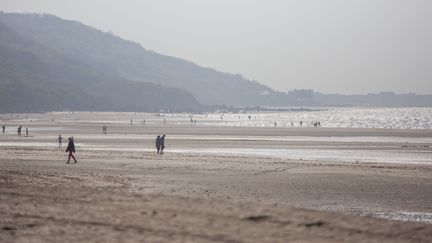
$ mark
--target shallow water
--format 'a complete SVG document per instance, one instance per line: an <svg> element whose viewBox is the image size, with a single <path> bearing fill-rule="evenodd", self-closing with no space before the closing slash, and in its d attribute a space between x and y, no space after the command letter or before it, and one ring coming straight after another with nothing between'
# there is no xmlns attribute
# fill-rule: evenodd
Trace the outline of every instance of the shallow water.
<svg viewBox="0 0 432 243"><path fill-rule="evenodd" d="M425 144L425 146L432 146L432 137L406 137L384 136L243 136L239 135L235 136L225 135L169 135L166 139L173 140L190 140L213 141L265 141L288 142L337 142L380 143L404 143L413 144L418 143ZM149 140L154 141L155 135L141 134L78 134L73 137L83 140L88 140L86 139L111 141L122 140ZM46 128L43 127L30 130L34 132L57 131L63 130L59 127ZM51 139L55 140L57 137L54 138L52 134L47 134L39 133L35 136L39 139ZM8 135L12 134L16 135L16 130L13 133L9 132ZM20 137L12 137L16 139ZM0 136L0 139L5 138ZM68 130L72 130L70 127ZM30 133L31 136L34 133Z"/></svg>
<svg viewBox="0 0 432 243"><path fill-rule="evenodd" d="M302 111L296 110L291 111L228 113L187 114L150 114L140 113L128 114L122 113L122 118L99 120L92 120L91 123L96 123L100 122L117 124L121 123L128 124L132 118L135 124L139 124L142 120L146 120L146 124L158 124L163 123L164 119L167 123L179 125L186 125L184 124L207 126L237 126L260 127L300 127L300 121L302 121L302 127L313 127L313 122L319 121L322 127L365 128L391 128L414 129L432 129L432 108L426 107L393 108L343 107L311 107L311 109ZM196 123L192 123L191 120L196 120ZM123 116L130 117L129 120Z"/></svg>
<svg viewBox="0 0 432 243"><path fill-rule="evenodd" d="M382 210L382 209L371 210L370 208L362 208L358 207L354 208L340 207L331 207L326 206L318 208L321 210L341 213L346 213L377 218L389 220L404 221L416 222L427 223L432 223L432 213L428 212L403 211Z"/></svg>
<svg viewBox="0 0 432 243"><path fill-rule="evenodd" d="M371 216L376 218L380 218L390 220L406 221L410 221L426 223L432 223L432 213L416 212L373 212L369 213L365 213L361 215L367 216Z"/></svg>
<svg viewBox="0 0 432 243"><path fill-rule="evenodd" d="M255 157L274 158L298 160L324 161L345 162L370 162L393 163L405 163L428 164L432 164L432 151L428 152L420 151L390 151L382 150L378 151L364 150L352 150L348 149L344 150L324 149L296 148L274 149L266 149L224 148L208 148L204 149L181 149L167 150L170 152L204 154L223 155L238 156Z"/></svg>
<svg viewBox="0 0 432 243"><path fill-rule="evenodd" d="M292 122L294 127L300 127L300 121L302 121L302 127L312 127L314 121L319 121L322 127L363 128L389 128L412 129L432 129L432 107L424 107L389 108L381 107L310 107L310 110L301 110L266 112L222 113L193 114L177 113L143 113L121 112L55 112L43 114L0 114L0 119L4 123L12 122L14 124L37 124L43 122L47 123L70 124L101 124L130 125L131 119L134 125L143 125L144 120L146 125L155 125L164 123L182 125L215 126L237 126L260 127L291 127ZM191 119L196 121L196 123L191 123Z"/></svg>
<svg viewBox="0 0 432 243"><path fill-rule="evenodd" d="M188 147L176 145L168 149L172 153L181 153L204 154L277 158L286 159L349 162L379 162L432 164L432 137L416 137L348 136L331 136L327 137L321 136L260 136L192 135L172 135L167 138L174 144L178 141L192 141L193 147ZM92 150L137 151L153 151L154 147L143 147L145 142L153 144L154 136L137 134L76 134L76 147L81 149ZM33 129L39 132L35 135L38 141L28 138L13 136L0 137L9 139L7 141L0 141L0 147L57 147L56 137L45 132L60 129L62 127L37 127ZM242 141L253 142L282 142L277 144L273 143L269 144L261 143L260 147L234 147L235 143L228 147L215 146L211 141L219 141L234 142ZM210 141L208 144L201 146L199 141ZM283 142L299 142L299 144L285 143Z"/></svg>
<svg viewBox="0 0 432 243"><path fill-rule="evenodd" d="M432 129L432 108L352 108L329 107L327 108L322 108L318 111L303 111L281 112L256 113L234 114L224 114L221 121L221 114L209 114L204 116L196 117L200 124L207 125L255 126L260 127L273 126L286 127L291 127L291 123L296 127L300 127L300 121L303 121L302 127L312 127L314 121L319 121L323 127L365 128L392 128L415 129Z"/></svg>
<svg viewBox="0 0 432 243"><path fill-rule="evenodd" d="M168 147L166 152L171 153L214 155L215 156L232 156L274 158L294 160L340 162L376 163L374 162L389 163L401 163L432 164L432 151L416 150L403 150L399 151L391 150L378 150L356 149L349 149L349 147L344 149L324 148L320 146L313 147L293 146L281 148L179 148L171 149ZM84 143L77 143L76 148L80 150L107 151L153 152L155 148L149 147L136 146L128 145L108 145ZM0 142L0 147L20 147L57 148L58 144L54 142Z"/></svg>

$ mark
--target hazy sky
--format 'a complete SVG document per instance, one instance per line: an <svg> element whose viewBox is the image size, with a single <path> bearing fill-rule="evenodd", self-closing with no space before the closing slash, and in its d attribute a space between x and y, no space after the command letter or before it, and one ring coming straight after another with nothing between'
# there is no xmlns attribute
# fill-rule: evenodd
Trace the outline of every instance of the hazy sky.
<svg viewBox="0 0 432 243"><path fill-rule="evenodd" d="M110 30L121 37L141 43L143 47L164 54L189 60L202 66L211 67L224 72L241 73L244 77L258 81L280 91L286 91L296 88L311 88L322 92L363 93L385 91L428 93L432 94L432 0L279 0L127 0L0 0L0 9L7 12L27 12L50 13L63 18L76 20L105 31Z"/></svg>

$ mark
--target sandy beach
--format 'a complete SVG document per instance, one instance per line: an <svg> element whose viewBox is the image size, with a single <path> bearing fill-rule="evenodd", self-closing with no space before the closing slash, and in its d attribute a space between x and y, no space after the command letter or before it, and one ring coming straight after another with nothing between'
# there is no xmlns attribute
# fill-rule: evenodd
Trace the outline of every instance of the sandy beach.
<svg viewBox="0 0 432 243"><path fill-rule="evenodd" d="M211 242L400 242L431 242L432 235L432 131L416 129L365 129L205 126L176 123L171 120L164 124L160 118L148 119L145 125L138 123L128 124L130 114L60 114L30 114L27 118L8 116L6 133L0 135L0 196L1 230L0 241L76 241ZM66 164L65 144L59 149L56 139L60 132L64 137L75 136L78 164ZM154 136L163 133L167 134L165 155L156 155L154 147ZM16 135L16 126L22 124L30 130L29 137ZM102 124L108 124L108 134L101 134Z"/></svg>

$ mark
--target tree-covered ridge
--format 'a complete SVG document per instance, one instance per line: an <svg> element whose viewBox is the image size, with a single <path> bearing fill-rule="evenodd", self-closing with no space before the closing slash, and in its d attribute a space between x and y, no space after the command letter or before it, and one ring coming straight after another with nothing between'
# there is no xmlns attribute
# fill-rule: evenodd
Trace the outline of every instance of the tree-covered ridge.
<svg viewBox="0 0 432 243"><path fill-rule="evenodd" d="M285 100L270 88L254 81L250 81L239 75L224 73L208 68L203 68L188 61L163 55L147 50L137 43L125 40L112 34L103 32L75 21L64 20L51 15L29 14L16 14L4 13L0 15L0 20L23 36L36 42L46 45L62 55L87 64L94 69L107 75L114 75L134 81L155 83L168 87L173 87L190 91L202 104L254 105L267 103L272 104L280 98L279 104L283 104ZM260 95L264 92L268 94L266 96Z"/></svg>
<svg viewBox="0 0 432 243"><path fill-rule="evenodd" d="M109 75L98 70L86 63L63 54L46 46L24 37L7 26L0 21L0 112L17 112L63 110L123 110L144 111L164 109L175 110L188 110L193 111L202 110L201 106L190 93L179 89L164 87L156 84L131 81L115 75Z"/></svg>

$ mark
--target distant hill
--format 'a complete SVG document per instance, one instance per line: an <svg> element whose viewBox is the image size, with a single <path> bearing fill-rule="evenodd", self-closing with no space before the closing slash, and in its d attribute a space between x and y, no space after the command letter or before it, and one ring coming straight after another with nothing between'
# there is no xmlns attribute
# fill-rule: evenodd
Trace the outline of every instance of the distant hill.
<svg viewBox="0 0 432 243"><path fill-rule="evenodd" d="M247 80L240 75L220 72L213 69L201 67L188 61L159 54L145 49L140 45L75 21L65 20L52 15L40 14L27 14L5 13L0 11L0 112L13 112L67 110L155 111L162 110L179 111L199 111L215 109L225 110L232 106L271 106L275 107L320 105L335 106L353 105L360 106L432 106L432 95L427 95L382 93L365 95L322 94L311 90L293 90L287 93L276 91L255 81Z"/></svg>
<svg viewBox="0 0 432 243"><path fill-rule="evenodd" d="M60 110L113 110L136 111L148 111L161 109L179 111L201 111L203 107L190 93L179 89L164 87L156 84L131 81L115 75L108 75L95 69L87 63L64 55L58 52L24 37L2 23L0 18L0 112L30 112Z"/></svg>
<svg viewBox="0 0 432 243"><path fill-rule="evenodd" d="M208 68L203 68L188 61L155 53L145 49L136 43L122 39L112 34L103 32L75 21L64 20L51 15L2 13L0 19L4 23L22 36L40 44L47 46L64 56L86 64L93 69L110 76L118 76L130 80L154 83L169 87L184 89L190 92L203 104L252 105L282 105L294 102L286 94L276 92L270 88L255 81L248 80L239 75L224 73Z"/></svg>

